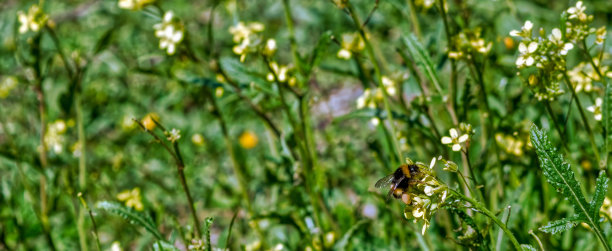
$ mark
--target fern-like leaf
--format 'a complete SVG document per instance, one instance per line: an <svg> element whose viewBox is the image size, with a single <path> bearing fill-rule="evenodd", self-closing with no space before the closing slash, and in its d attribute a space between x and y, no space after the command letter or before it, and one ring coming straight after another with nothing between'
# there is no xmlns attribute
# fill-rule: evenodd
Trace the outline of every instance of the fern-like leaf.
<svg viewBox="0 0 612 251"><path fill-rule="evenodd" d="M580 222L579 218L575 215L570 217L557 220L549 222L548 224L539 228L539 230L545 233L554 234L555 234L571 229L580 223Z"/></svg>
<svg viewBox="0 0 612 251"><path fill-rule="evenodd" d="M605 171L600 171L600 173L597 179L596 184L596 189L592 199L590 203L589 213L594 219L598 219L599 217L599 213L600 209L603 204L604 199L607 193L608 187L608 179L605 174Z"/></svg>
<svg viewBox="0 0 612 251"><path fill-rule="evenodd" d="M586 200L581 190L579 182L575 178L575 174L571 169L569 164L565 162L561 154L553 147L546 134L533 125L531 129L531 141L539 158L541 167L548 182L568 200L575 210L575 214L574 218L578 221L582 221L588 224L601 242L606 250L612 250L609 246L599 225L599 221L598 210L602 203L607 190L607 179L602 172L597 181L596 191L592 201L587 204ZM559 227L557 230L567 229L567 222L559 221L552 225Z"/></svg>
<svg viewBox="0 0 612 251"><path fill-rule="evenodd" d="M162 241L164 240L161 234L157 229L156 225L151 218L143 214L138 212L131 208L125 206L118 203L107 201L101 201L96 204L96 208L102 210L106 211L110 213L118 215L127 220L132 224L144 227L148 232L154 235L157 239Z"/></svg>
<svg viewBox="0 0 612 251"><path fill-rule="evenodd" d="M418 40L413 34L409 34L402 39L407 47L409 52L417 65L423 70L425 74L432 83L440 95L442 92L438 78L431 59L428 54Z"/></svg>
<svg viewBox="0 0 612 251"><path fill-rule="evenodd" d="M565 162L561 154L553 147L546 134L540 130L534 125L531 129L531 141L536 151L540 161L540 165L548 182L570 202L578 216L586 220L589 225L594 224L595 221L589 213L589 207L581 190L579 182L575 178L574 173L571 169L569 163Z"/></svg>

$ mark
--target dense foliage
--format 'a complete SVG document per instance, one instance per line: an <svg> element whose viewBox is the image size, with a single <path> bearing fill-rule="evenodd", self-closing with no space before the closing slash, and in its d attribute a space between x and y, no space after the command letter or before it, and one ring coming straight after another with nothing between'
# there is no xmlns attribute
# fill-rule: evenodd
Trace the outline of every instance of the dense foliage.
<svg viewBox="0 0 612 251"><path fill-rule="evenodd" d="M206 1L164 0L29 1L3 0L0 7L0 250L413 250L609 250L612 239L612 204L608 189L612 143L612 57L606 29L612 16L612 2L600 0L587 1L339 0L317 1L279 0L214 0Z"/></svg>

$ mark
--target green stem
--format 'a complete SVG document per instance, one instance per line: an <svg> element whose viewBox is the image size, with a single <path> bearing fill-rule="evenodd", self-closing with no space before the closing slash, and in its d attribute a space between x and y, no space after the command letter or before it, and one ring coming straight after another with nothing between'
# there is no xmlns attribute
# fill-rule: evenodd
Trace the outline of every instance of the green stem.
<svg viewBox="0 0 612 251"><path fill-rule="evenodd" d="M599 166L600 160L599 152L595 141L594 136L592 131L590 127L586 116L579 98L576 94L575 90L573 87L567 74L567 71L563 71L563 77L568 88L575 97L577 107L579 112L585 128L588 134L590 142L594 152L597 163Z"/></svg>
<svg viewBox="0 0 612 251"><path fill-rule="evenodd" d="M457 69L456 60L451 58L450 60L451 66L451 74L449 84L449 100L447 104L449 114L452 120L454 125L458 125L458 121L455 110L455 104L457 92ZM447 13L445 9L445 5L446 5L444 0L439 0L438 4L440 9L440 13L442 14L442 18L447 41L447 46L449 51L454 49L452 38L453 35L450 29L450 25L448 21L448 17Z"/></svg>
<svg viewBox="0 0 612 251"><path fill-rule="evenodd" d="M414 0L407 0L409 6L409 10L410 18L413 30L413 31L417 37L417 38L421 39L420 23L419 22L418 17L416 13L415 8L413 1Z"/></svg>
<svg viewBox="0 0 612 251"><path fill-rule="evenodd" d="M250 199L248 195L248 184L246 176L240 163L237 158L229 133L226 121L214 96L209 89L204 88L205 95L207 96L211 103L213 107L213 115L218 119L224 139L227 148L229 153L232 164L233 169L239 183L239 187L244 201L246 204L248 212L251 218L255 216L254 210ZM253 224L255 231L259 236L263 248L267 247L266 242L265 236L260 228L258 223Z"/></svg>
<svg viewBox="0 0 612 251"><path fill-rule="evenodd" d="M549 101L544 101L546 109L560 137L560 139L565 150L569 153L569 149L567 145L567 140L565 139L565 135L564 135L560 126L556 119Z"/></svg>
<svg viewBox="0 0 612 251"><path fill-rule="evenodd" d="M389 95L386 90L386 89L382 83L382 76L381 71L374 53L373 48L369 40L366 35L365 31L361 24L361 22L352 4L347 2L347 7L352 19L355 26L359 31L361 37L365 44L366 50L374 69L376 76L375 82L378 84L378 87L382 92L384 108L389 122L390 131L392 135L392 142L394 150L397 154L396 159L397 159L397 163L401 163L403 155L399 146L397 138L393 115L390 108L389 100ZM386 127L383 122L383 127Z"/></svg>
<svg viewBox="0 0 612 251"><path fill-rule="evenodd" d="M462 194L451 189L449 189L450 193L460 198L460 199L470 203L472 208L483 214L491 219L495 224L499 226L502 230L508 237L516 250L522 250L520 244L514 235L501 220L497 218L495 214L487 209L483 204L474 199L468 197Z"/></svg>
<svg viewBox="0 0 612 251"><path fill-rule="evenodd" d="M285 17L289 34L290 48L292 56L292 58L297 69L300 74L304 75L304 73L303 69L297 49L297 42L295 37L294 24L292 18L291 12L291 8L289 0L283 0L283 4ZM303 76L306 77L308 76Z"/></svg>

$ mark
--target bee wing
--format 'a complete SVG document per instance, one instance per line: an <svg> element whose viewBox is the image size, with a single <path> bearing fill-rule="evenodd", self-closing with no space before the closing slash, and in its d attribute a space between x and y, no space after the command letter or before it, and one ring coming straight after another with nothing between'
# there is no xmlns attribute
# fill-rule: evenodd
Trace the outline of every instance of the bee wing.
<svg viewBox="0 0 612 251"><path fill-rule="evenodd" d="M384 177L378 180L375 185L376 188L387 187L392 181L394 177L394 175L392 174L389 175Z"/></svg>

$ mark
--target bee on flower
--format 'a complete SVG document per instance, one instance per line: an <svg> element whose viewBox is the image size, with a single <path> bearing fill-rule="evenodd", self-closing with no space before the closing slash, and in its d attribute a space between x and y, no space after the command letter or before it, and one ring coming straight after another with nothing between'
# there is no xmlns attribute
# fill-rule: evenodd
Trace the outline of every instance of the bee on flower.
<svg viewBox="0 0 612 251"><path fill-rule="evenodd" d="M182 24L179 19L175 18L172 11L169 11L164 14L162 22L154 25L155 32L155 36L159 38L159 49L165 49L168 55L173 55L176 51L177 45L183 40L184 34L184 28Z"/></svg>
<svg viewBox="0 0 612 251"><path fill-rule="evenodd" d="M593 113L594 115L594 119L598 121L601 121L603 117L602 112L602 107L603 101L601 98L597 98L594 105L587 107L587 109L588 111Z"/></svg>
<svg viewBox="0 0 612 251"><path fill-rule="evenodd" d="M240 61L244 62L248 53L255 52L259 49L258 48L262 41L261 37L258 33L262 32L265 28L263 24L258 22L253 22L246 24L243 22L238 22L237 24L229 28L229 32L233 35L233 40L236 44L233 48L233 52L238 55L240 55ZM270 46L274 45L275 48L276 46L275 40L274 42L270 42Z"/></svg>
<svg viewBox="0 0 612 251"><path fill-rule="evenodd" d="M450 145L452 150L456 152L462 150L462 146L461 144L466 142L470 139L468 134L464 134L460 136L458 132L455 128L451 128L449 131L450 137L449 136L445 136L441 138L441 143L443 144Z"/></svg>
<svg viewBox="0 0 612 251"><path fill-rule="evenodd" d="M29 9L27 14L21 11L17 12L18 20L20 22L19 33L23 34L29 31L37 32L46 25L49 18L38 5L32 5Z"/></svg>

